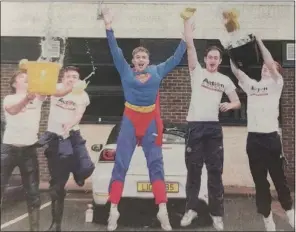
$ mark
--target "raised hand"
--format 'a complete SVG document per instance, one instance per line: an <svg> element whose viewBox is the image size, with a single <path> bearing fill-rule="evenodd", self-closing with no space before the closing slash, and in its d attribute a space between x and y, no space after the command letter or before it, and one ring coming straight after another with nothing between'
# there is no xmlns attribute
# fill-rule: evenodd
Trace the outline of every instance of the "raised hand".
<svg viewBox="0 0 296 232"><path fill-rule="evenodd" d="M182 19L183 18L185 20L187 20L193 16L196 11L196 8L185 8L181 13L180 15Z"/></svg>
<svg viewBox="0 0 296 232"><path fill-rule="evenodd" d="M194 32L195 30L196 29L194 20L191 18L193 17L189 18L189 20L184 20L185 28L186 26L186 24L190 24L191 32ZM185 32L182 32L182 38L185 42Z"/></svg>
<svg viewBox="0 0 296 232"><path fill-rule="evenodd" d="M107 8L103 8L102 11L103 18L106 28L108 27L112 27L111 26L113 19L113 15L111 11Z"/></svg>

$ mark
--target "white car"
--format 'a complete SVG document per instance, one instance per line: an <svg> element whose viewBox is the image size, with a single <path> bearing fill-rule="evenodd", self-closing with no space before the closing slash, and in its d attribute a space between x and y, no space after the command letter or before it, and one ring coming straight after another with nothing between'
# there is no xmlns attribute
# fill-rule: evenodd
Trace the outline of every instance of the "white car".
<svg viewBox="0 0 296 232"><path fill-rule="evenodd" d="M186 170L184 154L185 150L185 132L176 128L169 128L165 127L163 137L163 154L165 178L167 189L167 195L169 199L175 198L182 199L186 199L186 180L187 170ZM99 153L95 169L92 175L92 188L94 207L107 204L108 198L108 189L112 171L114 164L116 145L116 141L120 127L120 125L116 125L111 131L107 141L105 145L100 144L92 146L92 150ZM150 198L154 198L149 180L148 169L146 165L146 160L141 146L136 148L132 158L129 169L126 176L122 198L141 198L145 199ZM202 178L199 198L207 203L208 203L207 178L207 172L204 165L202 172Z"/></svg>

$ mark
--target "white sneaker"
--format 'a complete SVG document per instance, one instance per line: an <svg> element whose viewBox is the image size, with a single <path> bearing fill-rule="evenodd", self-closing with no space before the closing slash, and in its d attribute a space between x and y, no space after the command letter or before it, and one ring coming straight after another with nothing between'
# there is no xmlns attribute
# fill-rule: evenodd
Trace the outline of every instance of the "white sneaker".
<svg viewBox="0 0 296 232"><path fill-rule="evenodd" d="M197 216L197 212L194 212L196 211L190 209L189 211L188 209L187 213L186 211L180 223L181 226L184 227L188 226L192 223L193 219L195 219Z"/></svg>
<svg viewBox="0 0 296 232"><path fill-rule="evenodd" d="M288 219L289 223L291 226L291 227L295 228L295 223L294 225L295 221L295 213L294 209L290 209L292 210L287 210L286 213L286 215Z"/></svg>
<svg viewBox="0 0 296 232"><path fill-rule="evenodd" d="M267 231L276 231L276 227L273 219L273 215L271 211L269 215L266 219L263 215L263 218L266 232Z"/></svg>
<svg viewBox="0 0 296 232"><path fill-rule="evenodd" d="M218 216L211 216L213 220L213 224L214 228L218 231L223 231L224 229L224 225L222 217Z"/></svg>
<svg viewBox="0 0 296 232"><path fill-rule="evenodd" d="M110 211L108 220L108 224L107 229L108 231L112 231L116 230L118 225L117 226L117 222L119 218L120 214L117 209L118 208L111 208Z"/></svg>
<svg viewBox="0 0 296 232"><path fill-rule="evenodd" d="M172 229L172 227L171 227L169 219L167 210L166 205L165 203L161 203L159 206L159 212L157 213L157 217L160 223L163 230L167 231L171 231Z"/></svg>

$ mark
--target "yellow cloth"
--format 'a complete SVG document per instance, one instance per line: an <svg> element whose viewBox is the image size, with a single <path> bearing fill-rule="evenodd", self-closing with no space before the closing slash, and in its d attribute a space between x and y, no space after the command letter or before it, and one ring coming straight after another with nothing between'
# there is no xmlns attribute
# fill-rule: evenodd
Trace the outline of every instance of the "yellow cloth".
<svg viewBox="0 0 296 232"><path fill-rule="evenodd" d="M240 29L240 25L238 21L239 13L236 9L232 8L233 9L223 11L223 13L222 14L225 21L225 25L226 29L228 32L232 32L237 30Z"/></svg>
<svg viewBox="0 0 296 232"><path fill-rule="evenodd" d="M196 8L186 8L181 12L180 17L183 18L185 20L186 20L193 16L193 15L196 11Z"/></svg>

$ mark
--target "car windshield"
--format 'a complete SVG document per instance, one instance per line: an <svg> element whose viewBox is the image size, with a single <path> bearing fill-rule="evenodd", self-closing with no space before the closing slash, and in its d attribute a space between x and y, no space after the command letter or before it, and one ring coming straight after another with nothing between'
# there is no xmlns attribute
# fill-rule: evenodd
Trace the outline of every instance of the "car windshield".
<svg viewBox="0 0 296 232"><path fill-rule="evenodd" d="M168 134L164 133L163 136L163 144L185 144L185 140L184 138L177 135L172 134Z"/></svg>

